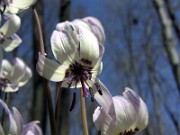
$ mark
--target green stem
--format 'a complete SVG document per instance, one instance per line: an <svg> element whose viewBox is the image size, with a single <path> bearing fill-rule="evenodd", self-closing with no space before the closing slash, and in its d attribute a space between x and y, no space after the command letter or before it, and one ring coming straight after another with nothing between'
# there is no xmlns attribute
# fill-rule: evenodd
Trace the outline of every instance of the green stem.
<svg viewBox="0 0 180 135"><path fill-rule="evenodd" d="M83 90L81 87L80 92L81 94L80 95L81 109L81 115L82 119L83 129L84 135L89 135L88 131L87 120L86 111L85 98L83 95Z"/></svg>

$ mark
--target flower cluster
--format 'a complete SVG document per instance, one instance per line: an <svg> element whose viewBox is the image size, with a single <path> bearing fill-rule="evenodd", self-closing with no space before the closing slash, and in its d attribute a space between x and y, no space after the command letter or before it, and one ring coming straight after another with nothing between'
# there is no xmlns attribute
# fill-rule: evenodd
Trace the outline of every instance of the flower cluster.
<svg viewBox="0 0 180 135"><path fill-rule="evenodd" d="M51 38L51 48L55 58L56 58L57 62L54 61L39 53L39 57L37 65L37 70L39 74L49 80L57 82L62 81L62 87L71 88L82 88L84 97L90 95L92 101L96 100L100 106L95 111L93 115L93 120L97 128L102 135L132 135L142 130L147 126L148 122L148 111L145 103L134 91L129 88L125 88L125 91L122 96L118 96L112 97L111 94L104 84L98 79L98 76L101 72L103 68L102 59L104 52L105 33L102 25L99 20L93 17L88 17L81 19L76 19L71 22L67 21L57 24L56 28L53 32Z"/></svg>
<svg viewBox="0 0 180 135"><path fill-rule="evenodd" d="M21 58L15 57L12 62L12 64L6 59L4 58L3 51L7 52L11 52L12 51L21 44L22 40L21 39L16 33L20 27L21 23L21 21L20 17L15 14L19 13L33 5L36 1L37 0L1 0L0 3L0 25L1 23L0 30L0 99L0 103L4 109L3 113L4 112L6 112L9 118L9 122L7 127L3 125L3 127L1 124L5 123L5 115L1 116L3 117L0 124L0 133L1 135L5 135L9 134L14 135L42 135L42 131L38 125L39 121L34 121L27 124L23 124L23 120L21 115L17 109L14 107L11 112L8 107L4 101L3 100L3 95L5 95L18 91L19 87L21 87L25 85L31 77L32 75L31 69L29 68Z"/></svg>
<svg viewBox="0 0 180 135"><path fill-rule="evenodd" d="M0 134L3 135L11 134L12 135L42 135L42 132L40 128L37 124L39 123L39 121L35 121L25 124L23 124L23 120L21 115L18 110L14 107L13 107L11 112L8 107L5 103L5 102L0 99L0 103L4 109L7 114L9 118L9 125L8 130L9 131L5 132L7 130L3 130L1 123L0 126Z"/></svg>

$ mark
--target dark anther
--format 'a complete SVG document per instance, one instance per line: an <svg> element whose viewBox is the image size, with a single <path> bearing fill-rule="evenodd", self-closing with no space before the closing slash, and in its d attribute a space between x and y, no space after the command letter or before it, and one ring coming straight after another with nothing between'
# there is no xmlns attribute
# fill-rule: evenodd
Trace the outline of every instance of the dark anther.
<svg viewBox="0 0 180 135"><path fill-rule="evenodd" d="M91 97L91 101L94 102L94 95L93 90L90 86L89 88L89 90Z"/></svg>
<svg viewBox="0 0 180 135"><path fill-rule="evenodd" d="M73 96L73 98L72 103L70 109L71 112L74 108L76 101L76 93L74 91Z"/></svg>
<svg viewBox="0 0 180 135"><path fill-rule="evenodd" d="M95 83L95 85L99 94L102 95L103 95L100 85L97 83Z"/></svg>

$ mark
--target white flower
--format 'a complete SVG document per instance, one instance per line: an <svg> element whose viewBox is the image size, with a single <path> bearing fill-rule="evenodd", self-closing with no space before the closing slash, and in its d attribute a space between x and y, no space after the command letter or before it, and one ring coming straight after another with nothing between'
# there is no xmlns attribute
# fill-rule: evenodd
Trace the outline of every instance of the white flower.
<svg viewBox="0 0 180 135"><path fill-rule="evenodd" d="M15 65L11 65L7 60L3 59L1 64L0 75L0 90L4 91L5 92L16 92L19 88L20 87L26 84L29 79L31 78L32 74L32 73L29 67L19 58L14 58L13 63Z"/></svg>
<svg viewBox="0 0 180 135"><path fill-rule="evenodd" d="M75 23L77 25L82 26L80 27L84 27L90 30L96 37L101 44L104 45L105 39L105 34L104 29L101 23L97 18L93 17L89 16L91 17L87 17L80 19L76 19L72 22Z"/></svg>
<svg viewBox="0 0 180 135"><path fill-rule="evenodd" d="M40 122L38 121L34 121L27 124L23 124L23 120L21 115L18 110L14 107L13 107L11 112L8 107L5 103L5 102L0 99L0 103L3 107L5 111L8 115L9 119L8 131L3 129L1 123L0 126L0 135L5 135L9 134L8 135L12 134L10 135L42 135L42 131L38 125L36 125ZM5 131L7 131L7 133L5 134Z"/></svg>
<svg viewBox="0 0 180 135"><path fill-rule="evenodd" d="M71 88L78 88L82 87L84 96L88 96L88 92L91 96L91 99L94 100L94 98L100 103L104 104L103 100L110 97L110 94L101 82L96 78L100 73L102 69L102 62L101 62L104 51L104 46L98 43L97 39L93 33L87 29L70 22L65 22L63 23L59 23L53 33L51 37L51 48L54 55L57 61L55 62L51 60L40 54L37 65L37 70L39 74L49 80L57 82L62 80L62 87Z"/></svg>
<svg viewBox="0 0 180 135"><path fill-rule="evenodd" d="M0 50L2 46L3 49L4 47L4 50L8 52L14 50L22 41L18 35L14 33L19 29L21 22L20 18L16 15L9 15L7 20L0 29Z"/></svg>
<svg viewBox="0 0 180 135"><path fill-rule="evenodd" d="M97 107L93 115L93 120L97 129L101 132L102 135L132 135L142 130L147 126L148 122L148 112L146 104L143 101L134 91L128 88L125 88L125 92L123 92L123 96L117 96L113 97L113 105L112 103L110 108L108 105L105 107ZM106 111L106 107L109 108L111 109L107 111Z"/></svg>
<svg viewBox="0 0 180 135"><path fill-rule="evenodd" d="M33 5L37 0L2 0L0 4L1 6L1 12L4 13L2 12L8 13L15 14L20 12L26 9L27 9Z"/></svg>

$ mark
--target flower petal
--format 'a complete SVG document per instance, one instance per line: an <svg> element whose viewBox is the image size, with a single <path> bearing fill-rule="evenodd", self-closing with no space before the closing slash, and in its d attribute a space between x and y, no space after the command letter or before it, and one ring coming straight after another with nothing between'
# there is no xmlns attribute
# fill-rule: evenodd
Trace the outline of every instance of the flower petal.
<svg viewBox="0 0 180 135"><path fill-rule="evenodd" d="M17 130L17 135L20 135L22 133L23 127L23 120L21 115L19 111L14 107L11 109L13 110L12 113L13 117L16 122Z"/></svg>
<svg viewBox="0 0 180 135"><path fill-rule="evenodd" d="M90 85L92 85L92 88L94 93L94 97L98 104L104 109L106 113L109 113L110 109L113 111L112 104L113 102L112 97L109 91L105 86L100 80L96 79L96 82ZM102 91L102 95L100 95L100 93L98 91L99 87L98 89L99 86ZM88 81L88 83L93 83L92 82Z"/></svg>
<svg viewBox="0 0 180 135"><path fill-rule="evenodd" d="M34 121L32 122L31 122L25 125L24 126L22 134L25 135L43 135L42 132L42 131L38 125L36 125L40 122L38 121Z"/></svg>
<svg viewBox="0 0 180 135"><path fill-rule="evenodd" d="M0 72L1 76L1 77L8 78L12 75L11 74L12 66L10 62L4 59L2 61L2 67Z"/></svg>
<svg viewBox="0 0 180 135"><path fill-rule="evenodd" d="M148 122L148 110L146 105L142 99L131 89L126 87L125 90L124 94L123 92L124 97L128 99L133 105L138 115L136 118L137 119L135 124L134 124L132 128L138 128L139 131L144 129L147 126Z"/></svg>
<svg viewBox="0 0 180 135"><path fill-rule="evenodd" d="M18 91L19 87L18 84L7 84L7 86L1 91L8 92L14 92Z"/></svg>
<svg viewBox="0 0 180 135"><path fill-rule="evenodd" d="M2 44L1 45L4 49L5 51L10 52L8 51L13 51L16 47L20 45L22 41L20 37L17 35L15 34L10 37L12 38L6 38Z"/></svg>
<svg viewBox="0 0 180 135"><path fill-rule="evenodd" d="M63 65L58 64L58 63L51 60L47 58L39 53L39 57L36 67L38 73L45 78L52 81L59 82L57 81L62 81L64 79L66 70L69 67L67 67Z"/></svg>
<svg viewBox="0 0 180 135"><path fill-rule="evenodd" d="M21 59L17 57L13 59L13 61L14 65L12 70L11 75L8 79L9 79L11 83L15 83L19 82L24 75L25 73L26 66L22 59Z"/></svg>
<svg viewBox="0 0 180 135"><path fill-rule="evenodd" d="M26 66L26 67L25 71L26 69L24 76L20 79L19 84L19 86L21 86L25 85L32 76L32 72L30 68Z"/></svg>
<svg viewBox="0 0 180 135"><path fill-rule="evenodd" d="M65 30L63 31L59 31L55 30L52 34L51 39L51 45L52 51L55 57L61 64L65 62L72 63L74 61L74 57L75 53L77 50L77 46L76 44L72 38L69 32Z"/></svg>
<svg viewBox="0 0 180 135"><path fill-rule="evenodd" d="M3 54L1 47L0 48L0 77L1 75L1 70L2 66Z"/></svg>
<svg viewBox="0 0 180 135"><path fill-rule="evenodd" d="M93 115L93 122L94 122L96 127L99 132L100 130L102 135L106 134L107 131L112 120L112 118L106 113L102 107L97 107L94 112Z"/></svg>
<svg viewBox="0 0 180 135"><path fill-rule="evenodd" d="M0 99L0 103L3 107L4 108L6 113L8 114L9 118L9 134L16 135L17 135L17 127L15 119L14 119L12 114L11 113L11 112L8 107L5 103L5 102Z"/></svg>
<svg viewBox="0 0 180 135"><path fill-rule="evenodd" d="M12 4L11 2L9 6L13 6L13 7L21 9L25 9L33 5L37 0L13 0Z"/></svg>
<svg viewBox="0 0 180 135"><path fill-rule="evenodd" d="M21 21L19 17L17 15L13 14L14 15L11 15L8 19L3 25L0 29L0 33L1 31L3 33L5 37L9 37L13 35L19 28L21 23Z"/></svg>
<svg viewBox="0 0 180 135"><path fill-rule="evenodd" d="M104 44L105 40L105 34L104 29L101 23L97 18L89 16L90 17L86 17L82 19L83 21L87 22L90 26L92 30L91 31L95 34L98 39L99 42L100 40L100 43Z"/></svg>

